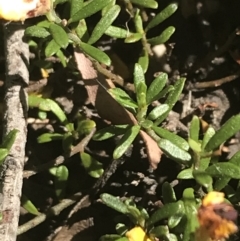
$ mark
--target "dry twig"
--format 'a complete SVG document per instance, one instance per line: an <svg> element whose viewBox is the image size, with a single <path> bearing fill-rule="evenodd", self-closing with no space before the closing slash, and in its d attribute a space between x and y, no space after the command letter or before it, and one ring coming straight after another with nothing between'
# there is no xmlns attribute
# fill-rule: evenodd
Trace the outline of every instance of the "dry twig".
<svg viewBox="0 0 240 241"><path fill-rule="evenodd" d="M26 121L27 113L27 96L24 89L28 84L29 78L28 67L29 53L28 44L23 40L24 32L24 26L20 23L6 23L4 26L5 52L6 66L5 104L4 121L3 137L7 135L11 130L16 129L19 131L15 141L10 151L9 155L1 166L0 174L1 180L1 190L0 188L1 198L0 202L3 218L0 225L0 241L15 241L16 239L20 208L20 200L22 189L22 178L25 154L25 147L27 131L27 125Z"/></svg>

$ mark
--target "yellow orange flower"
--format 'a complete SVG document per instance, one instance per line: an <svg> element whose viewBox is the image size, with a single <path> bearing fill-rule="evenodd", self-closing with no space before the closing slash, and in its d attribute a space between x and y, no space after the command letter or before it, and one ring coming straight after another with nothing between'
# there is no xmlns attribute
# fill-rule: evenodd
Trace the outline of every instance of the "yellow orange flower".
<svg viewBox="0 0 240 241"><path fill-rule="evenodd" d="M147 235L142 228L137 226L138 227L135 227L126 233L126 237L130 240L128 241L152 241Z"/></svg>
<svg viewBox="0 0 240 241"><path fill-rule="evenodd" d="M209 192L203 200L201 206L198 211L198 218L200 227L196 234L197 240L212 241L224 240L234 233L238 231L237 225L235 224L237 219L238 213L233 207L233 206L225 202L224 201L224 194L217 192Z"/></svg>

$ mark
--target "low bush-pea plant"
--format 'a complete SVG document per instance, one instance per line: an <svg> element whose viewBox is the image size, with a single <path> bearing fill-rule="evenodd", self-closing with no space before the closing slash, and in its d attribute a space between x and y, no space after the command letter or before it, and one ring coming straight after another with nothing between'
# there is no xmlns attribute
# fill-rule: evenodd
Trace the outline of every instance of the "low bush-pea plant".
<svg viewBox="0 0 240 241"><path fill-rule="evenodd" d="M204 187L209 191L215 190L219 191L226 188L230 191L230 187L228 184L231 179L240 179L240 172L239 163L240 151L236 152L229 161L223 161L219 162L220 156L216 154L216 151L220 150L222 144L239 131L240 129L239 127L240 115L236 115L231 117L226 123L222 125L220 129L216 131L210 126L205 127L201 129L207 128L206 129L203 134L203 138L201 140L199 136L200 130L200 120L198 117L194 116L191 122L189 132L189 137L188 141L191 151L191 155L192 157L190 166L179 173L177 178L182 179L194 179L200 185ZM229 195L235 196L233 189Z"/></svg>
<svg viewBox="0 0 240 241"><path fill-rule="evenodd" d="M152 9L157 9L158 5L157 1L151 0L147 1L143 0L129 0L125 1L120 5L116 4L116 0L96 0L92 1L76 0L54 0L51 9L46 15L47 19L27 28L24 34L30 38L29 45L36 54L36 58L33 63L43 70L52 68L52 63L47 60L48 57L55 56L59 59L63 67L71 67L71 61L68 45L78 48L94 61L110 66L111 61L107 54L93 45L104 35L118 39L123 39L126 44L140 41L142 45L141 52L139 56L136 74L140 73L140 78L147 71L149 63L149 55L151 55L151 46L165 43L171 36L176 29L172 26L167 27L159 36L149 37L149 30L160 24L172 15L176 11L178 7L176 3L171 3L164 9L158 13L149 21L145 25L142 12L147 8ZM58 119L64 128L63 133L45 133L38 137L38 143L44 143L61 139L65 157L69 155L77 140L88 133L96 125L93 121L80 118L75 127L73 123L69 123L66 116L57 103L52 100L35 95L29 95L29 107L39 109L38 116L42 119L47 118L47 112L52 112ZM62 165L61 166L52 168L49 172L55 176L56 195L61 199L64 195L64 191L68 175L68 171L66 166ZM87 153L81 152L80 155L83 165L88 173L93 177L97 178L101 176L103 172L102 165ZM114 154L114 158L119 158L126 150L139 132L141 126L129 126L124 139L127 135L127 141L121 149L121 153ZM117 27L113 23L119 16L122 10L128 13L133 24L133 29ZM87 19L96 13L100 13L100 19L91 32ZM144 113L143 98L139 96L139 103L143 108L139 114L139 119L143 120ZM172 99L162 110L166 115L174 103ZM158 89L164 88L165 74L154 82L156 87L163 77L163 80ZM158 99L154 89L152 89L153 94L147 95L152 97L149 102L153 101L153 98ZM163 96L169 92L171 88L167 87L161 93ZM183 80L181 80L178 89L180 95ZM146 87L139 78L140 83L139 88ZM119 126L115 129L122 129ZM135 80L138 81L137 75ZM61 182L61 186L57 185ZM112 93L114 96L114 89Z"/></svg>
<svg viewBox="0 0 240 241"><path fill-rule="evenodd" d="M218 162L219 157L215 155L215 151L219 149L221 145L240 130L239 124L240 120L240 115L232 116L217 132L210 126L205 126L203 132L203 138L200 140L200 120L196 115L192 119L189 130L189 138L186 140L179 136L159 126L166 117L177 101L182 91L185 80L184 78L179 78L173 86L166 86L167 78L167 74L162 73L147 87L145 83L144 73L140 65L136 63L134 73L134 83L136 91L136 97L137 101L134 101L126 92L121 89L117 88L109 90L110 94L123 106L128 110L134 114L138 122L138 125L120 125L110 126L95 133L93 139L99 141L107 139L117 135L123 135L113 153L113 157L117 159L129 148L141 129L147 132L158 144L161 149L168 157L184 166L184 170L180 172L177 178L182 179L195 179L199 185L205 187L208 191L215 190L221 190L226 187L231 178L240 179L240 175L239 160L240 152L238 152L227 162ZM151 103L155 100L159 100L163 96L167 100L149 112L148 109ZM213 187L213 179L216 180Z"/></svg>
<svg viewBox="0 0 240 241"><path fill-rule="evenodd" d="M150 216L144 208L137 208L135 204L130 200L123 202L118 198L105 193L100 196L104 204L129 217L132 223L128 226L124 223L118 223L116 226L117 235L105 235L101 237L100 241L112 240L141 241L147 240L148 241L154 241L156 237L162 240L173 241L182 240L186 241L190 239L194 233L198 225L197 218L197 205L195 197L191 188L184 190L182 199L177 201L174 190L169 183L164 183L163 187L162 187L164 195L164 203L165 205L157 210ZM181 240L180 237L184 237Z"/></svg>
<svg viewBox="0 0 240 241"><path fill-rule="evenodd" d="M137 208L135 204L129 199L123 202L118 198L106 193L102 194L101 198L104 204L117 211L125 215L130 219L131 223L127 222L118 222L116 225L116 230L118 234L103 235L99 241L153 241L157 240L170 241L211 241L224 240L233 234L237 232L238 229L236 225L237 213L233 206L224 200L224 194L216 191L210 192L203 198L202 203L200 198L194 195L194 190L190 188L185 189L181 199L177 201L175 193L170 184L166 182L162 187L163 198L164 206L158 209L150 216L144 208ZM232 214L230 219L229 212Z"/></svg>
<svg viewBox="0 0 240 241"><path fill-rule="evenodd" d="M173 86L168 86L166 85L168 77L167 74L163 73L156 77L148 88L145 82L144 72L140 64L136 64L134 70L134 84L136 91L136 102L123 90L119 88L110 89L109 92L120 104L134 115L138 121L138 125L114 125L98 131L94 136L92 140L100 141L119 135L123 135L114 151L113 156L116 159L122 156L132 143L140 131L141 129L147 132L158 144L163 151L177 161L187 163L191 160L191 156L188 152L189 146L188 142L179 136L174 134L159 126L165 119L175 104L178 100L184 86L185 78L179 78ZM162 97L166 97L166 101L149 112L149 107L153 101L161 99Z"/></svg>
<svg viewBox="0 0 240 241"><path fill-rule="evenodd" d="M54 55L58 57L64 67L66 67L69 61L67 48L70 44L78 47L90 57L95 60L110 67L111 61L107 54L93 46L103 35L118 39L123 39L126 44L141 41L142 45L142 50L138 62L142 67L144 72L147 71L149 63L149 56L151 52L150 46L166 43L176 29L172 26L167 27L159 36L148 38L147 36L149 30L155 27L167 19L176 11L178 7L176 3L172 3L160 12L144 27L142 13L147 8L154 9L158 8L158 3L153 0L148 1L142 0L131 0L123 1L123 6L117 5L115 0L96 0L92 1L76 0L55 0L51 10L47 15L47 20L42 21L33 26L27 28L24 34L32 38L30 44L37 53L39 59L34 62L42 68L49 68L49 63L42 58L49 57ZM134 24L135 29L125 29L113 25L114 21L118 18L121 11L126 11L129 15ZM86 19L101 10L101 18L90 33ZM57 14L55 10L60 5L64 5L64 11Z"/></svg>
<svg viewBox="0 0 240 241"><path fill-rule="evenodd" d="M145 8L154 9L158 7L157 1L133 0L123 1L123 5L117 5L115 0L96 0L92 1L76 0L57 0L52 3L51 11L47 15L47 20L42 21L26 29L25 35L32 37L32 43L35 43L39 59L56 55L65 67L68 63L67 48L69 44L76 46L93 59L108 66L111 64L110 58L104 52L93 46L104 34L114 38L122 38L127 43L142 41L142 52L134 69L134 84L136 92L136 101L130 98L124 90L117 88L108 90L111 95L125 108L134 114L138 122L138 125L123 125L111 126L96 133L93 139L100 141L118 135L122 136L113 154L114 159L121 157L135 139L141 129L145 131L152 137L167 156L189 168L179 174L178 178L193 178L208 189L212 190L212 177L221 176L221 180L217 180L215 185L218 190L226 186L227 180L240 177L240 170L235 167L237 158L233 158L230 162L216 163L210 166L213 153L221 144L236 133L239 129L238 125L239 115L233 117L213 135L214 130L210 127L205 131L203 140L199 140L196 126L198 121L196 117L192 122L189 141L187 141L159 126L165 119L179 98L184 85L185 79L181 78L176 81L174 85L166 86L168 74L162 73L152 81L148 88L146 84L144 74L148 68L150 46L165 43L175 31L174 26L169 26L158 36L148 39L148 31L160 24L172 15L178 8L177 3L172 3L153 17L149 22L145 23L141 13ZM43 119L49 109L56 114L59 119L65 126L67 130L65 134L57 133L44 135L39 138L39 142L44 142L62 138L65 152L71 148L73 136L80 131L79 127L75 130L72 123L68 123L64 114L56 104L50 99L41 99L35 96L30 97L30 105L40 108L39 114ZM127 11L134 24L134 29L126 29L114 26L114 22L120 15L120 11ZM101 11L101 18L90 33L86 19ZM153 101L161 99L163 96L167 100L149 112L149 107ZM56 13L56 8L63 3L64 11Z"/></svg>

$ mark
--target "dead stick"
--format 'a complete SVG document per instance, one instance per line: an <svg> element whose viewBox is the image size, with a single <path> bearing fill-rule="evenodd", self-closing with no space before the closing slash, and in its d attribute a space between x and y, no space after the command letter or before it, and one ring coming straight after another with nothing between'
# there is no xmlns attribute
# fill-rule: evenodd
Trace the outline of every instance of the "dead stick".
<svg viewBox="0 0 240 241"><path fill-rule="evenodd" d="M0 208L3 217L0 226L0 241L14 241L16 240L20 209L20 201L22 189L23 172L25 153L25 147L27 131L27 125L26 121L27 115L27 96L24 87L28 86L29 78L28 67L29 53L28 44L23 39L25 26L20 23L5 23L3 27L4 31L6 67L5 103L3 138L13 129L17 129L19 132L7 158L1 166L0 173L1 182L0 193L1 193Z"/></svg>
<svg viewBox="0 0 240 241"><path fill-rule="evenodd" d="M37 216L31 220L22 225L18 228L18 235L22 234L35 227L43 222L48 218L52 216L56 216L62 211L72 205L80 198L82 194L80 193L76 193L76 194L72 196L73 197L67 199L63 199L61 202L54 206L50 208L48 212L45 214L46 213L42 213Z"/></svg>
<svg viewBox="0 0 240 241"><path fill-rule="evenodd" d="M198 82L188 87L188 89L195 90L193 89L197 89L212 88L220 86L224 84L232 81L240 77L240 71L236 72L235 74L231 75L218 79L210 81Z"/></svg>

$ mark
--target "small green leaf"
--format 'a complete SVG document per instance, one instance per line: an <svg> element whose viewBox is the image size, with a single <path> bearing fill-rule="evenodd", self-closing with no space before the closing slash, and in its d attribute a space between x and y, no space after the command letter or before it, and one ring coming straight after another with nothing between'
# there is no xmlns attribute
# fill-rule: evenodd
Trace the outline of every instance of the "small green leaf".
<svg viewBox="0 0 240 241"><path fill-rule="evenodd" d="M113 125L115 126L110 126L102 129L96 132L93 137L92 139L96 141L100 141L105 140L111 138L115 136L122 135L126 132L126 127L127 129L128 125Z"/></svg>
<svg viewBox="0 0 240 241"><path fill-rule="evenodd" d="M134 69L134 84L136 91L136 96L138 104L138 106L145 106L146 104L146 97L147 85L146 87L144 72L140 64L136 63ZM143 94L145 96L144 101L142 98Z"/></svg>
<svg viewBox="0 0 240 241"><path fill-rule="evenodd" d="M57 167L53 167L49 169L48 168L48 172L52 175L55 176L56 175Z"/></svg>
<svg viewBox="0 0 240 241"><path fill-rule="evenodd" d="M111 37L120 39L121 38L123 39L128 37L128 35L132 34L128 31L122 28L117 27L113 26L109 26L105 32L105 34Z"/></svg>
<svg viewBox="0 0 240 241"><path fill-rule="evenodd" d="M80 43L79 44L80 48L88 55L94 59L108 66L110 66L111 62L111 61L107 54L106 54L102 51L97 48L94 47L88 44L82 42ZM94 0L93 2L95 2Z"/></svg>
<svg viewBox="0 0 240 241"><path fill-rule="evenodd" d="M183 89L184 85L184 84L186 80L185 78L181 78L179 79L178 79L174 86L174 88L169 94L165 102L165 104L167 104L169 105L169 109L162 117L158 119L156 125L158 125L166 118L168 114L172 109L173 107L176 103L178 101Z"/></svg>
<svg viewBox="0 0 240 241"><path fill-rule="evenodd" d="M191 155L187 152L177 146L170 141L166 139L161 139L158 143L159 147L163 150L164 154L165 154L174 160L181 163L188 163L191 159Z"/></svg>
<svg viewBox="0 0 240 241"><path fill-rule="evenodd" d="M141 33L129 33L129 35L125 38L124 42L127 43L134 43L140 40L141 38L142 40L143 34Z"/></svg>
<svg viewBox="0 0 240 241"><path fill-rule="evenodd" d="M109 4L101 10L101 14L102 16L106 14L111 8L112 6L116 5L116 0L112 0L110 4Z"/></svg>
<svg viewBox="0 0 240 241"><path fill-rule="evenodd" d="M66 32L61 26L54 23L51 23L49 27L50 32L52 36L55 41L60 47L65 49L68 45L68 36Z"/></svg>
<svg viewBox="0 0 240 241"><path fill-rule="evenodd" d="M142 121L141 122L141 127L142 127L147 130L151 129L153 125L153 122L149 120L144 120Z"/></svg>
<svg viewBox="0 0 240 241"><path fill-rule="evenodd" d="M60 166L56 168L55 178L54 182L55 186L55 191L56 195L60 201L65 196L66 188L67 184L68 176L69 175L67 167L63 165Z"/></svg>
<svg viewBox="0 0 240 241"><path fill-rule="evenodd" d="M61 50L61 49L56 52L56 54L57 58L58 57L62 64L64 68L67 67L66 57L65 56Z"/></svg>
<svg viewBox="0 0 240 241"><path fill-rule="evenodd" d="M97 24L94 29L91 36L88 41L88 44L92 44L99 40L108 28L114 21L117 17L121 9L120 6L116 5L115 5L111 7L108 12L104 15L103 16Z"/></svg>
<svg viewBox="0 0 240 241"><path fill-rule="evenodd" d="M84 0L70 0L71 9L70 10L70 17L73 17L76 13L82 9Z"/></svg>
<svg viewBox="0 0 240 241"><path fill-rule="evenodd" d="M136 88L136 96L139 109L144 108L146 108L147 107L146 96L147 87L145 83L141 82L141 84L140 82Z"/></svg>
<svg viewBox="0 0 240 241"><path fill-rule="evenodd" d="M77 22L90 16L94 14L102 9L106 6L111 3L112 0L93 0L95 1L91 1L78 11L68 20L68 24L73 22Z"/></svg>
<svg viewBox="0 0 240 241"><path fill-rule="evenodd" d="M163 128L159 127L158 127L154 125L152 128L156 134L165 139L166 139L175 145L184 150L187 151L189 150L189 145L187 141L181 137Z"/></svg>
<svg viewBox="0 0 240 241"><path fill-rule="evenodd" d="M78 135L88 135L93 129L94 128L96 127L96 123L92 120L91 120L85 119L87 120L82 120L78 122L78 123L76 131L80 134Z"/></svg>
<svg viewBox="0 0 240 241"><path fill-rule="evenodd" d="M108 91L118 103L127 108L134 109L138 107L137 103L131 99L131 97L123 90L119 88L112 88L108 90Z"/></svg>
<svg viewBox="0 0 240 241"><path fill-rule="evenodd" d="M137 33L144 34L143 23L142 17L140 15L140 10L138 9L136 9L136 14L135 12L134 20L135 28Z"/></svg>
<svg viewBox="0 0 240 241"><path fill-rule="evenodd" d="M75 123L66 123L65 128L66 128L68 132L74 132L75 129L74 124Z"/></svg>
<svg viewBox="0 0 240 241"><path fill-rule="evenodd" d="M240 166L240 151L237 152L230 158L229 162L230 162L238 166Z"/></svg>
<svg viewBox="0 0 240 241"><path fill-rule="evenodd" d="M3 142L0 146L2 147L0 148L6 148L9 152L11 148L15 141L17 134L20 131L16 129L14 129L10 131L7 135L7 136L4 137Z"/></svg>
<svg viewBox="0 0 240 241"><path fill-rule="evenodd" d="M21 203L22 207L30 213L34 215L39 215L39 213L37 209L33 203L24 195L22 195L21 199Z"/></svg>
<svg viewBox="0 0 240 241"><path fill-rule="evenodd" d="M184 210L180 213L178 213L170 217L168 221L168 227L172 229L173 228L177 226L181 221L184 215L185 210L183 209Z"/></svg>
<svg viewBox="0 0 240 241"><path fill-rule="evenodd" d="M194 193L194 189L192 188L186 188L183 192L183 201L188 204L190 204L194 206L196 206L196 203Z"/></svg>
<svg viewBox="0 0 240 241"><path fill-rule="evenodd" d="M118 223L116 226L116 231L119 235L123 235L128 231L128 227L126 225L122 223Z"/></svg>
<svg viewBox="0 0 240 241"><path fill-rule="evenodd" d="M206 173L214 177L227 177L235 179L240 179L240 167L232 163L228 162L220 162L222 163L217 163L210 166L206 169Z"/></svg>
<svg viewBox="0 0 240 241"><path fill-rule="evenodd" d="M149 56L148 51L144 48L142 51L140 56L138 60L138 64L140 64L142 68L144 73L146 73L147 70L149 65Z"/></svg>
<svg viewBox="0 0 240 241"><path fill-rule="evenodd" d="M29 107L33 108L34 107L39 108L39 105L43 102L44 102L45 99L36 95L29 95L28 97L28 101ZM46 111L50 111L50 108L47 108Z"/></svg>
<svg viewBox="0 0 240 241"><path fill-rule="evenodd" d="M89 38L89 37L86 21L83 19L79 21L78 25L75 29L75 31L79 39L80 38L83 42L87 42ZM79 40L73 42L77 43L76 44L80 42Z"/></svg>
<svg viewBox="0 0 240 241"><path fill-rule="evenodd" d="M138 134L140 130L140 126L136 125L135 126L131 126L127 128L125 133L122 137L117 145L117 146L114 151L113 156L114 159L118 159L125 153L132 143Z"/></svg>
<svg viewBox="0 0 240 241"><path fill-rule="evenodd" d="M169 232L169 230L167 226L160 225L156 227L155 227L150 231L150 235L152 235L157 238L161 238L166 236Z"/></svg>
<svg viewBox="0 0 240 241"><path fill-rule="evenodd" d="M153 225L157 222L164 219L169 218L173 215L177 213L182 212L183 208L183 202L181 201L177 201L179 202L170 203L166 204L160 209L154 212L147 222L147 227L151 227Z"/></svg>
<svg viewBox="0 0 240 241"><path fill-rule="evenodd" d="M188 188L184 190L183 195L183 199L185 210L185 211L187 218L187 224L185 228L183 236L183 240L186 241L193 240L193 237L192 237L195 233L197 228L199 225L197 218L197 213L196 200L194 195L194 191L192 188Z"/></svg>
<svg viewBox="0 0 240 241"><path fill-rule="evenodd" d="M196 170L193 171L193 176L197 183L203 186L209 191L213 190L212 189L212 185L213 181L211 176L205 172Z"/></svg>
<svg viewBox="0 0 240 241"><path fill-rule="evenodd" d="M0 164L1 166L3 162L7 156L9 152L8 149L2 148L0 148Z"/></svg>
<svg viewBox="0 0 240 241"><path fill-rule="evenodd" d="M165 237L166 241L178 241L179 240L177 236L176 235L172 233L168 233Z"/></svg>
<svg viewBox="0 0 240 241"><path fill-rule="evenodd" d="M163 200L165 204L167 203L176 202L177 198L176 200L176 196L173 188L170 183L166 182L164 182L162 186L162 194Z"/></svg>
<svg viewBox="0 0 240 241"><path fill-rule="evenodd" d="M154 101L159 99L159 95L161 91L162 91L165 86L167 82L168 76L166 73L161 73L156 77L150 85L147 91L147 103L150 104Z"/></svg>
<svg viewBox="0 0 240 241"><path fill-rule="evenodd" d="M45 53L46 57L50 57L60 50L60 48L61 48L59 44L57 44L57 43L53 38L47 45L45 49Z"/></svg>
<svg viewBox="0 0 240 241"><path fill-rule="evenodd" d="M152 0L130 0L131 2L142 7L156 9L158 8L158 3L156 1Z"/></svg>
<svg viewBox="0 0 240 241"><path fill-rule="evenodd" d="M138 208L134 206L128 205L128 216L133 223L140 223L142 220L141 213Z"/></svg>
<svg viewBox="0 0 240 241"><path fill-rule="evenodd" d="M127 214L129 213L127 205L119 199L119 198L106 193L103 193L100 197L104 204L113 209L123 214Z"/></svg>
<svg viewBox="0 0 240 241"><path fill-rule="evenodd" d="M229 177L219 177L214 184L214 190L219 191L226 187L229 182L232 179ZM233 156L228 162L228 163L232 163L236 165L236 166L240 166L240 151L236 152Z"/></svg>
<svg viewBox="0 0 240 241"><path fill-rule="evenodd" d="M42 120L45 120L47 117L47 113L44 111L40 111L39 109L38 114L38 118Z"/></svg>
<svg viewBox="0 0 240 241"><path fill-rule="evenodd" d="M196 142L198 142L199 138L200 122L198 117L197 116L193 116L192 120L190 124L189 137Z"/></svg>
<svg viewBox="0 0 240 241"><path fill-rule="evenodd" d="M62 110L56 102L50 99L44 99L40 97L39 96L40 100L38 106L35 107L38 107L40 110L45 111L50 111L54 114L55 114L58 119L64 124L67 124L67 120L66 116ZM29 95L29 99L32 99L36 97L36 96L31 95L30 97Z"/></svg>
<svg viewBox="0 0 240 241"><path fill-rule="evenodd" d="M229 182L231 179L232 178L226 177L218 177L214 184L214 190L216 191L220 191L227 186Z"/></svg>
<svg viewBox="0 0 240 241"><path fill-rule="evenodd" d="M169 110L169 106L167 104L164 104L157 106L149 113L148 118L148 119L152 120L156 120L157 119L167 112Z"/></svg>
<svg viewBox="0 0 240 241"><path fill-rule="evenodd" d="M215 133L215 131L213 127L209 126L204 135L202 143L202 150L204 150L207 144L212 137Z"/></svg>
<svg viewBox="0 0 240 241"><path fill-rule="evenodd" d="M43 21L38 22L36 26L37 26L45 28L49 28L49 27L51 23L51 22L47 20L43 20Z"/></svg>
<svg viewBox="0 0 240 241"><path fill-rule="evenodd" d="M167 28L158 36L150 39L147 39L148 43L152 45L157 45L162 44L168 41L172 35L175 31L175 27L171 26Z"/></svg>
<svg viewBox="0 0 240 241"><path fill-rule="evenodd" d="M190 138L189 137L188 141L190 148L196 153L200 153L201 151L201 143L198 142Z"/></svg>
<svg viewBox="0 0 240 241"><path fill-rule="evenodd" d="M240 124L239 126L240 120L240 114L237 115L232 117L225 123L222 126L209 141L206 146L205 149L207 151L212 151L218 148L221 144L227 140L235 134L240 130Z"/></svg>
<svg viewBox="0 0 240 241"><path fill-rule="evenodd" d="M49 22L51 22L50 24L53 22L59 24L63 23L62 22L61 17L60 19L54 8L51 8L46 14L46 16ZM55 0L54 4L56 2Z"/></svg>
<svg viewBox="0 0 240 241"><path fill-rule="evenodd" d="M90 176L94 178L98 178L103 175L104 170L102 165L103 164L99 162L90 155L84 152L82 152L81 154L80 152L81 161L82 159L82 164Z"/></svg>
<svg viewBox="0 0 240 241"><path fill-rule="evenodd" d="M167 94L171 93L174 89L174 86L170 85L168 86L166 86L159 94L159 99L164 98Z"/></svg>
<svg viewBox="0 0 240 241"><path fill-rule="evenodd" d="M191 168L187 168L189 169L185 169L180 172L177 177L179 179L193 179L194 178L193 175L193 169Z"/></svg>
<svg viewBox="0 0 240 241"><path fill-rule="evenodd" d="M152 28L156 26L161 23L168 18L177 10L178 6L178 4L177 3L173 3L169 5L163 10L154 17L149 23L146 28L146 32L147 31Z"/></svg>
<svg viewBox="0 0 240 241"><path fill-rule="evenodd" d="M146 209L145 208L141 208L141 206L139 209L141 213L141 216L145 219L143 220L149 219L149 215Z"/></svg>
<svg viewBox="0 0 240 241"><path fill-rule="evenodd" d="M48 30L46 28L34 25L35 26L33 26L26 28L25 33L25 35L33 37L42 38L47 38L50 34Z"/></svg>
<svg viewBox="0 0 240 241"><path fill-rule="evenodd" d="M37 138L38 143L45 143L50 142L55 140L59 140L63 139L63 134L55 133L45 133L41 135Z"/></svg>
<svg viewBox="0 0 240 241"><path fill-rule="evenodd" d="M209 166L211 159L211 157L204 157L200 159L199 162L199 168L198 169L203 171Z"/></svg>

